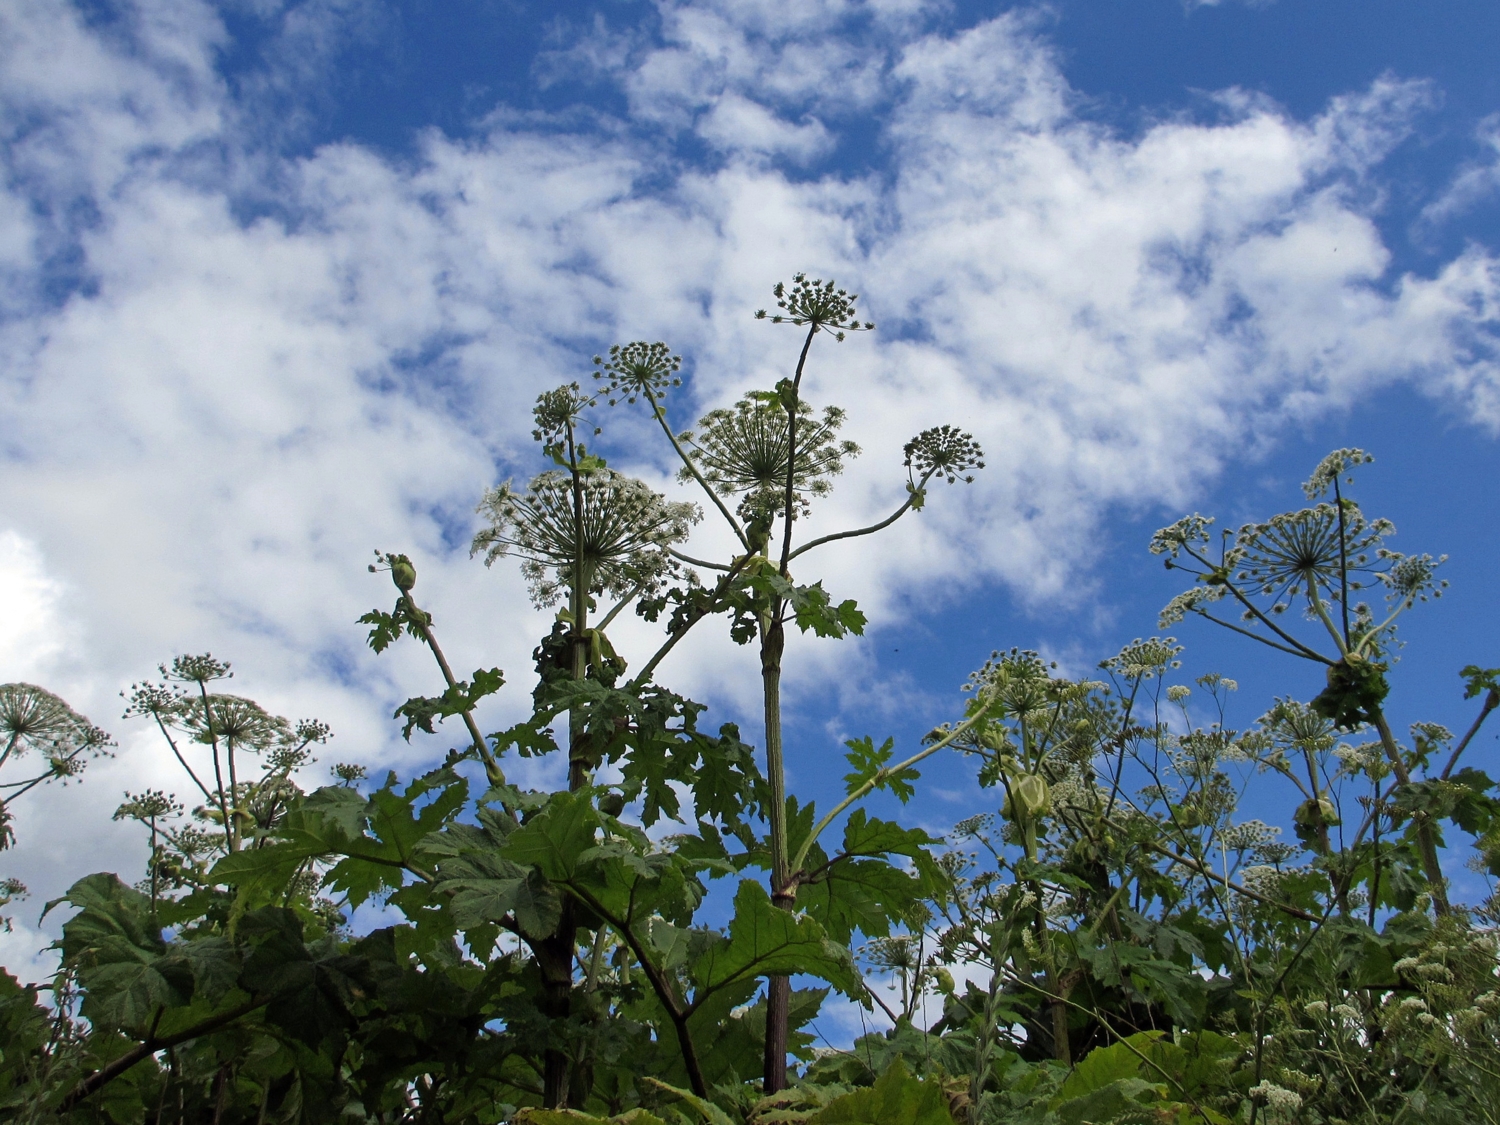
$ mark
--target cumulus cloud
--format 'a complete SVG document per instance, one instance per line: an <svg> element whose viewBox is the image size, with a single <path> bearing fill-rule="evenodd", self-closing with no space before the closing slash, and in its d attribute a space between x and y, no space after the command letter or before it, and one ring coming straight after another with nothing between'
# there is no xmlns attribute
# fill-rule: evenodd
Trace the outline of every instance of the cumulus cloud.
<svg viewBox="0 0 1500 1125"><path fill-rule="evenodd" d="M1026 599L1075 597L1096 519L1106 507L1177 503L1285 421L1332 409L1378 384L1401 379L1500 428L1495 260L1477 248L1426 276L1394 276L1374 218L1381 158L1404 137L1431 91L1387 78L1304 121L1231 91L1218 121L1166 120L1126 140L1083 116L1036 23L1013 13L955 33L924 30L918 4L662 3L658 39L591 56L630 101L631 118L541 117L498 105L472 137L431 132L400 162L349 142L291 158L265 146L251 96L232 90L215 69L228 32L198 0L143 0L122 28L92 28L62 0L23 0L0 13L0 81L7 193L0 204L0 432L4 432L3 564L36 577L13 587L44 642L8 641L0 653L41 652L95 718L114 712L116 690L175 652L211 649L239 664L238 687L290 715L321 714L338 732L330 758L413 763L420 752L393 740L381 711L432 682L426 656L410 645L375 663L352 622L390 589L361 571L372 547L411 551L455 664L499 664L523 682L541 619L527 607L518 575L467 560L472 504L495 478L530 473L529 404L539 390L588 371L588 356L614 340L666 338L689 359L676 425L785 373L796 337L750 320L772 282L802 268L855 285L880 331L816 349L808 395L850 407L849 433L865 448L819 516L823 529L869 522L903 499L900 445L920 428L958 421L985 445L990 466L973 486L943 491L874 554L856 543L830 546L818 568L877 613L897 612L909 593L1003 580ZM705 634L684 645L664 674L688 693L724 692L746 706L742 653ZM613 460L675 489L642 417L611 419ZM83 862L35 818L19 826L48 894ZM875 124L884 164L871 173L819 169L849 126ZM129 762L147 762L145 735L126 731L119 761L65 796L113 808ZM808 656L829 671L866 658L848 648ZM683 160L678 142L707 143L713 162ZM646 644L647 627L622 623L620 644ZM49 624L64 589L73 631ZM728 545L708 520L700 551Z"/></svg>

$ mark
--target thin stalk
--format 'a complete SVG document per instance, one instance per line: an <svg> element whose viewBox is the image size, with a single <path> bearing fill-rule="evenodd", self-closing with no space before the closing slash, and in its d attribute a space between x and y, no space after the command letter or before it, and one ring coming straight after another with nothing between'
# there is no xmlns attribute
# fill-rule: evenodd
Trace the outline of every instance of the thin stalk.
<svg viewBox="0 0 1500 1125"><path fill-rule="evenodd" d="M673 548L668 548L668 553L673 557L690 565L718 571L727 571L731 569L729 565L707 561L690 556Z"/></svg>
<svg viewBox="0 0 1500 1125"><path fill-rule="evenodd" d="M409 615L417 624L425 642L433 654L448 687L456 688L458 683L430 624L430 617L418 607L409 591L402 591ZM505 783L504 774L487 744L470 710L464 710L463 717L474 746L485 768L487 777L492 785L501 785Z"/></svg>
<svg viewBox="0 0 1500 1125"><path fill-rule="evenodd" d="M1363 655L1374 647L1379 638L1387 632L1401 614L1410 608L1413 604L1411 600L1403 600L1391 611L1383 621L1366 632L1359 643L1353 647L1352 651L1357 655Z"/></svg>
<svg viewBox="0 0 1500 1125"><path fill-rule="evenodd" d="M1288 915L1305 921L1318 922L1320 917L1285 903L1269 898L1221 876L1206 866L1165 846L1153 843L1145 843L1147 848L1190 869L1197 874L1221 884L1231 891L1241 896L1274 908Z"/></svg>
<svg viewBox="0 0 1500 1125"><path fill-rule="evenodd" d="M206 801L212 802L213 796L184 758L179 748L162 719L159 713L153 712L153 716L172 751L182 767L194 783L204 795Z"/></svg>
<svg viewBox="0 0 1500 1125"><path fill-rule="evenodd" d="M685 451L667 424L665 410L657 401L651 391L646 390L644 394L652 408L653 414L674 449L690 474L700 485L723 516L746 550L750 550L750 543L745 533L718 494L705 479L690 456Z"/></svg>
<svg viewBox="0 0 1500 1125"><path fill-rule="evenodd" d="M1194 609L1195 613L1211 622L1236 632L1267 646L1294 656L1318 661L1330 665L1335 662L1307 648L1294 649L1278 643L1235 624L1216 617L1204 610Z"/></svg>
<svg viewBox="0 0 1500 1125"><path fill-rule="evenodd" d="M1448 778L1462 755L1483 724L1490 713L1500 706L1500 690L1490 687L1479 714L1453 751L1440 776L1444 781Z"/></svg>
<svg viewBox="0 0 1500 1125"><path fill-rule="evenodd" d="M600 632L607 628L615 619L641 592L645 587L645 583L640 583L633 589L612 608L594 628Z"/></svg>
<svg viewBox="0 0 1500 1125"><path fill-rule="evenodd" d="M14 782L0 785L0 788L17 788L17 792L9 795L6 799L12 802L49 778L54 776L50 770L24 782Z"/></svg>
<svg viewBox="0 0 1500 1125"><path fill-rule="evenodd" d="M978 711L948 733L944 738L893 766L882 768L870 779L851 792L848 796L817 822L789 865L791 873L800 871L812 846L820 835L847 809L877 787L884 779L907 769L949 746L962 735L987 716L988 707Z"/></svg>
<svg viewBox="0 0 1500 1125"><path fill-rule="evenodd" d="M244 1016L266 1005L271 1000L269 996L252 999L173 1034L157 1037L153 1030L143 1042L80 1080L57 1106L57 1112L63 1114L83 1100L146 1058L180 1043L199 1038Z"/></svg>
<svg viewBox="0 0 1500 1125"><path fill-rule="evenodd" d="M158 914L159 882L159 858L157 850L157 842L158 836L156 822L157 818L153 815L149 818L151 869L150 874L151 916L153 930L159 933L160 929L157 919Z"/></svg>
<svg viewBox="0 0 1500 1125"><path fill-rule="evenodd" d="M656 668L696 623L709 615L710 609L704 609L687 620L681 628L669 636L668 640L661 645L630 683L628 690L632 690L646 683ZM715 588L715 593L710 606L717 606L718 600L729 587L733 580L749 559L750 555L742 555L737 558Z"/></svg>
<svg viewBox="0 0 1500 1125"><path fill-rule="evenodd" d="M226 757L230 781L229 790L230 799L234 807L234 825L233 829L234 843L233 850L238 850L240 845L239 808L239 796L235 755L235 740L232 733L226 736Z"/></svg>
<svg viewBox="0 0 1500 1125"><path fill-rule="evenodd" d="M790 553L789 561L816 547L833 541L868 535L879 531L891 525L912 508L913 503L936 470L926 473L904 503L889 516L878 523L857 529L835 533L818 538L800 546Z"/></svg>
<svg viewBox="0 0 1500 1125"><path fill-rule="evenodd" d="M217 800L223 820L226 836L226 846L231 852L236 850L235 843L232 832L231 817L225 794L218 738L213 726L213 720L205 683L201 679L198 683L204 711L204 720L205 728L210 736Z"/></svg>
<svg viewBox="0 0 1500 1125"><path fill-rule="evenodd" d="M1341 605L1344 646L1346 652L1351 644L1351 637L1348 602L1348 568L1346 522L1345 513L1338 476L1334 475L1333 485L1337 508L1339 529L1340 577L1340 601Z"/></svg>
<svg viewBox="0 0 1500 1125"><path fill-rule="evenodd" d="M783 577L787 577L787 568L790 560L794 518L796 445L800 384L812 340L819 329L816 324L811 324L800 353L792 385L791 403L787 405L788 415L788 463L784 502L784 531L780 565L779 569Z"/></svg>
<svg viewBox="0 0 1500 1125"><path fill-rule="evenodd" d="M693 1092L700 1097L708 1097L708 1088L688 1025L696 1005L684 1006L667 976L650 958L647 950L633 930L629 918L618 919L596 898L583 888L568 883L567 890L604 919L634 954L673 1025Z"/></svg>
<svg viewBox="0 0 1500 1125"><path fill-rule="evenodd" d="M1263 624L1294 649L1299 654L1307 658L1329 664L1334 663L1284 630L1268 617L1235 586L1233 582L1225 581L1223 586L1245 609L1250 616ZM1222 569L1205 557L1188 548L1188 555L1210 570ZM1264 638L1252 633L1245 634L1263 643L1270 643ZM1216 619L1212 619L1221 624L1228 624Z"/></svg>

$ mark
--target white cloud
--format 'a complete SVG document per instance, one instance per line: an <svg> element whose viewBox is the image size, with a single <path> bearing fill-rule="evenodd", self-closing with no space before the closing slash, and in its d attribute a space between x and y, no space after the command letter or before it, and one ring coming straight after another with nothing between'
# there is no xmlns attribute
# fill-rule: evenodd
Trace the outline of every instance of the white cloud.
<svg viewBox="0 0 1500 1125"><path fill-rule="evenodd" d="M338 732L327 760L416 761L383 720L394 701L433 684L427 657L409 644L377 662L363 651L355 616L390 599L386 584L361 572L371 547L411 551L455 665L500 664L521 689L494 719L519 706L541 617L527 609L516 574L466 559L471 504L495 476L529 472L529 404L541 388L587 373L587 357L613 339L667 338L690 359L695 407L718 405L785 372L795 335L750 321L772 282L800 268L855 284L881 331L815 351L808 393L850 407L849 433L866 448L825 508L826 527L870 520L903 498L900 445L920 427L956 420L984 442L990 466L973 487L944 489L874 551L843 543L810 568L879 615L997 578L1029 598L1077 597L1096 517L1108 507L1178 503L1285 420L1335 408L1375 384L1401 379L1500 428L1493 336L1500 279L1491 256L1476 249L1429 277L1393 277L1374 218L1380 162L1430 95L1424 86L1383 81L1302 123L1253 98L1227 97L1224 122L1165 121L1127 141L1080 117L1048 45L1028 19L1010 15L950 36L921 33L910 6L886 4L867 19L856 5L664 4L660 47L600 56L629 94L636 119L581 127L498 109L476 139L429 134L407 162L344 143L292 161L255 146L260 130L212 69L225 31L205 4L153 0L122 42L87 28L57 0L25 0L0 16L0 87L11 193L0 228L6 287L0 306L0 427L6 435L0 523L30 546L38 621L63 588L78 632L56 631L51 666L98 722L117 712L116 690L176 652L212 649L239 665L237 687L292 715L321 714ZM751 707L745 654L706 634L685 644L665 673L682 690ZM891 159L881 173L786 176L762 158L816 159L853 114L876 114ZM55 822L66 798L107 814L151 744L129 731L118 763L45 800ZM63 847L45 818L23 828L30 883L50 893L91 858ZM668 470L640 417L618 418L624 458L666 487ZM722 166L684 168L660 141L664 127L695 131L724 150ZM829 680L869 660L857 647L804 645L796 659ZM85 280L63 301L47 298L61 247ZM651 630L622 622L619 642L638 652Z"/></svg>
<svg viewBox="0 0 1500 1125"><path fill-rule="evenodd" d="M723 95L697 126L697 132L721 151L786 156L795 163L803 164L825 154L835 141L823 124L815 119L796 124L786 121L759 104L734 94Z"/></svg>
<svg viewBox="0 0 1500 1125"><path fill-rule="evenodd" d="M62 592L60 584L48 574L40 554L35 545L13 531L0 531L0 621L5 622L0 634L0 682L31 682L42 679L52 672L55 659L64 647L64 624L59 608Z"/></svg>
<svg viewBox="0 0 1500 1125"><path fill-rule="evenodd" d="M1484 149L1482 159L1468 163L1459 169L1445 192L1424 208L1419 218L1419 228L1428 231L1444 223L1451 221L1500 191L1500 114L1493 114L1482 120L1476 132L1476 138Z"/></svg>

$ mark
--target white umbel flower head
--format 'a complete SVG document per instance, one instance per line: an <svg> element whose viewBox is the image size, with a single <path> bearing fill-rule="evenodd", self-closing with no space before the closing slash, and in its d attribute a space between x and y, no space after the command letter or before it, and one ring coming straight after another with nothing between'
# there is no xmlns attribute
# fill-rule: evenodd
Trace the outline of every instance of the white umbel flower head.
<svg viewBox="0 0 1500 1125"><path fill-rule="evenodd" d="M477 509L490 525L474 537L471 554L483 553L486 566L511 553L519 557L537 607L555 604L574 582L574 568L582 561L581 587L590 594L607 593L618 598L664 574L670 564L666 548L684 539L701 514L695 504L668 501L638 480L605 468L582 475L578 481L581 534L575 534L574 483L570 474L558 470L542 473L522 492L507 482L488 491Z"/></svg>

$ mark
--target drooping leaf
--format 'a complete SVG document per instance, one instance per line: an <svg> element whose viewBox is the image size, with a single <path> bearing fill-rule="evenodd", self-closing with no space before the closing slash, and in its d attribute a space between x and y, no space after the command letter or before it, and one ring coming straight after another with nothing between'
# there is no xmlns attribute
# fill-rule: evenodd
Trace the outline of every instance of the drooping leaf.
<svg viewBox="0 0 1500 1125"><path fill-rule="evenodd" d="M560 792L552 795L544 807L510 835L504 847L504 857L517 864L535 866L548 879L563 883L575 876L580 855L594 845L601 820L587 792Z"/></svg>
<svg viewBox="0 0 1500 1125"><path fill-rule="evenodd" d="M835 1099L808 1120L808 1125L955 1125L945 1093L937 1081L917 1079L908 1072L899 1057L876 1081L872 1087L857 1090Z"/></svg>
<svg viewBox="0 0 1500 1125"><path fill-rule="evenodd" d="M711 946L693 967L692 977L697 987L695 998L744 979L761 976L806 973L823 979L847 995L856 993L862 986L848 950L830 940L818 922L777 908L759 882L743 880L734 898L735 912L729 928L728 940Z"/></svg>

